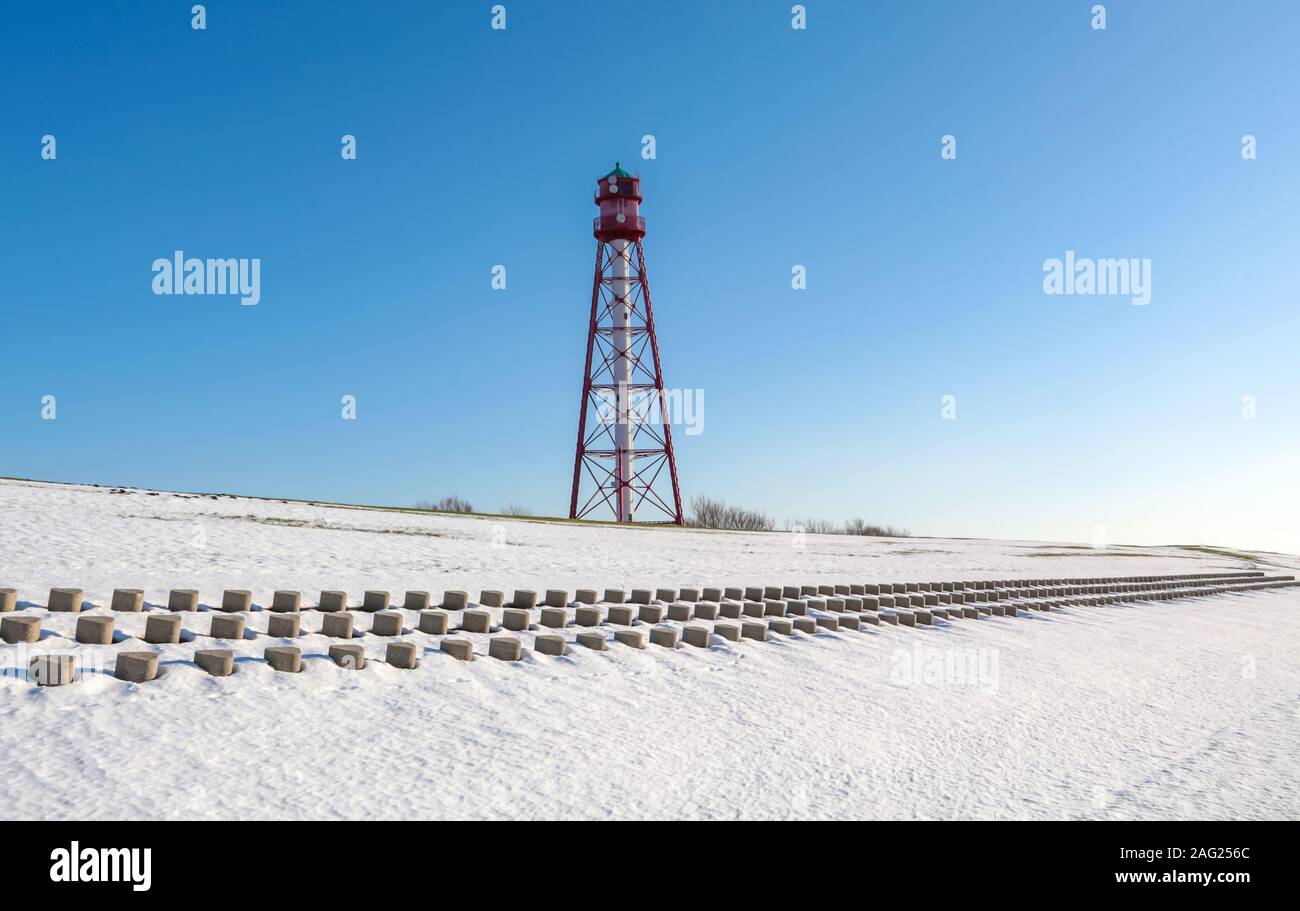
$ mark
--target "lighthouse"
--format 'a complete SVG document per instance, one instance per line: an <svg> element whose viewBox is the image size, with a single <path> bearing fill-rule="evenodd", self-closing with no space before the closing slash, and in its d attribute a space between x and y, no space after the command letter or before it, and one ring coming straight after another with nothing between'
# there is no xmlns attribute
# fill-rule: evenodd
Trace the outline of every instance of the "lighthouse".
<svg viewBox="0 0 1300 911"><path fill-rule="evenodd" d="M593 221L596 255L571 499L570 519L599 518L625 523L637 521L684 524L671 427L644 253L645 219L638 213L642 198L639 178L616 167L598 180L595 202L600 212Z"/></svg>

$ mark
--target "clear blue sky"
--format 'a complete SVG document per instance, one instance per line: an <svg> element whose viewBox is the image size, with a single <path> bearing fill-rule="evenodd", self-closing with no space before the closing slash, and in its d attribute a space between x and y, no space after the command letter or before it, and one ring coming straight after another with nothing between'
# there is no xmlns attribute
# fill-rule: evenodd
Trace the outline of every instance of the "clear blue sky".
<svg viewBox="0 0 1300 911"><path fill-rule="evenodd" d="M1300 7L1294 3L1109 2L1105 32L1089 28L1090 2L888 3L809 0L807 31L790 29L790 3L507 0L508 29L490 30L490 2L208 2L208 30L192 31L188 3L7 3L0 45L0 352L0 475L402 505L455 492L487 511L515 502L550 515L567 511L590 291L594 180L619 160L643 176L648 256L668 386L705 390L704 433L678 437L682 487L790 516L863 517L927 534L1088 541L1099 525L1111 543L1216 543L1300 551L1300 369L1297 365ZM198 257L260 257L262 302L246 308L229 296L154 296L151 263L179 249ZM1072 249L1080 256L1150 258L1153 299L1044 295L1042 262ZM808 290L790 289L791 265L808 266ZM342 395L357 396L358 421L339 419ZM508 266L508 291L491 290L490 268ZM339 157L342 134L357 136L358 160ZM957 396L957 421L940 419L941 396ZM644 133L657 136L657 160L639 159ZM940 159L942 135L957 136L957 160ZM1241 159L1244 133L1258 137L1258 160ZM41 160L42 135L57 136L57 160ZM43 395L57 396L57 420L41 420ZM1242 420L1244 395L1256 397L1257 418Z"/></svg>

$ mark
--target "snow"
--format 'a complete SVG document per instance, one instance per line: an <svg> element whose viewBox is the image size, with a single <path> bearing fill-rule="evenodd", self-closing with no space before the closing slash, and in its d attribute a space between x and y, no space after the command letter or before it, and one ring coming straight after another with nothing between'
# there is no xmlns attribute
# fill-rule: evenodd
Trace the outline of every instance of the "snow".
<svg viewBox="0 0 1300 911"><path fill-rule="evenodd" d="M275 674L259 659L268 637L219 644L207 638L209 612L181 615L193 641L150 647L139 641L148 614L114 614L121 639L106 651L160 649L162 676L138 687L97 673L62 688L37 688L13 674L0 679L0 818L1293 818L1300 815L1300 588L1278 591L969 620L913 629L884 627L671 650L620 646L506 663L487 658L486 636L473 636L480 659L464 664L436 651L439 638L414 631L405 637L426 647L418 670L404 671L382 665L384 638L362 637L371 664L360 672L338 669L324 655L331 640L310 632L302 637L304 674ZM1300 558L1266 553L1254 561L1172 547L1077 549L1035 542L745 534L445 516L303 503L0 481L0 586L16 588L23 612L44 618L44 645L69 644L77 617L40 608L51 586L80 587L100 614L115 587L144 588L148 610L164 610L169 588L198 588L205 606L217 604L224 588L250 589L263 607L274 589L301 589L308 605L322 589L346 589L357 603L365 590L451 590L707 586L1062 577L1258 569L1290 574ZM240 660L233 678L210 678L188 660L194 649L232 646ZM253 611L248 626L264 632L269 612ZM0 656L14 665L23 646L2 645ZM303 612L304 630L319 630L320 614Z"/></svg>

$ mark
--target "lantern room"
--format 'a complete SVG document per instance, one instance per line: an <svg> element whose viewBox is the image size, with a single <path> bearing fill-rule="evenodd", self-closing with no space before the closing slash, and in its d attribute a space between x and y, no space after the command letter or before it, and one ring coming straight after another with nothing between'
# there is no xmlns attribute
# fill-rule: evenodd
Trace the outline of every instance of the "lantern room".
<svg viewBox="0 0 1300 911"><path fill-rule="evenodd" d="M641 201L639 178L622 170L617 162L616 167L599 180L595 201L600 210L600 215L595 218L593 224L593 235L604 242L616 240L637 241L645 236L645 221L639 214L639 205Z"/></svg>

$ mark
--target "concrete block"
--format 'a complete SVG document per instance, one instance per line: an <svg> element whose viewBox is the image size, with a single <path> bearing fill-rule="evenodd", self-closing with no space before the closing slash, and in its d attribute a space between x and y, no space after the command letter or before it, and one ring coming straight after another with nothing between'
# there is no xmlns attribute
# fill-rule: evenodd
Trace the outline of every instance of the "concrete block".
<svg viewBox="0 0 1300 911"><path fill-rule="evenodd" d="M404 596L403 605L403 610L417 611L421 611L429 609L431 602L431 596L429 592L425 591L407 591Z"/></svg>
<svg viewBox="0 0 1300 911"><path fill-rule="evenodd" d="M763 596L761 600L777 599L781 599L783 590L781 586L765 586L763 590Z"/></svg>
<svg viewBox="0 0 1300 911"><path fill-rule="evenodd" d="M207 650L199 650L194 653L194 660L196 664L210 675L219 677L230 676L234 670L234 655L232 651L223 649L211 649Z"/></svg>
<svg viewBox="0 0 1300 911"><path fill-rule="evenodd" d="M475 660L472 643L469 639L447 637L441 640L440 649L454 658L463 661L471 661Z"/></svg>
<svg viewBox="0 0 1300 911"><path fill-rule="evenodd" d="M713 621L717 619L719 610L719 604L708 602L697 602L694 608L694 618L701 620Z"/></svg>
<svg viewBox="0 0 1300 911"><path fill-rule="evenodd" d="M866 589L865 585L859 584L852 584L850 587L850 595L860 596L866 594Z"/></svg>
<svg viewBox="0 0 1300 911"><path fill-rule="evenodd" d="M421 612L419 616L418 627L420 632L436 635L445 635L449 627L449 614L441 610L434 609Z"/></svg>
<svg viewBox="0 0 1300 911"><path fill-rule="evenodd" d="M179 642L182 626L180 617L172 615L153 614L146 619L145 641L151 644L174 644Z"/></svg>
<svg viewBox="0 0 1300 911"><path fill-rule="evenodd" d="M702 600L707 602L718 603L722 600L722 589L718 588L704 588L702 596L699 600Z"/></svg>
<svg viewBox="0 0 1300 911"><path fill-rule="evenodd" d="M820 596L831 596L835 594L835 587L832 585L819 585L817 588L817 594Z"/></svg>
<svg viewBox="0 0 1300 911"><path fill-rule="evenodd" d="M674 649L678 647L678 632L677 628L671 627L654 627L649 632L649 639L651 644Z"/></svg>
<svg viewBox="0 0 1300 911"><path fill-rule="evenodd" d="M288 614L286 615L273 615L269 618L267 634L271 637L286 638L294 638L300 634L301 626L301 614Z"/></svg>
<svg viewBox="0 0 1300 911"><path fill-rule="evenodd" d="M978 619L980 613L975 607L956 606L949 611L952 614L960 613L965 619Z"/></svg>
<svg viewBox="0 0 1300 911"><path fill-rule="evenodd" d="M796 585L782 587L780 597L784 600L800 598L800 587Z"/></svg>
<svg viewBox="0 0 1300 911"><path fill-rule="evenodd" d="M739 641L741 637L741 629L738 624L723 622L719 622L714 625L713 633L729 641Z"/></svg>
<svg viewBox="0 0 1300 911"><path fill-rule="evenodd" d="M576 593L575 599L578 603L586 605L595 605L598 601L598 593L594 590L579 589Z"/></svg>
<svg viewBox="0 0 1300 911"><path fill-rule="evenodd" d="M563 608L567 606L569 602L568 594L567 590L558 590L548 589L545 594L544 607Z"/></svg>
<svg viewBox="0 0 1300 911"><path fill-rule="evenodd" d="M632 624L634 619L634 609L633 605L613 604L608 609L607 618L607 622L614 625L618 625L627 626Z"/></svg>
<svg viewBox="0 0 1300 911"><path fill-rule="evenodd" d="M250 591L244 590L224 590L221 607L222 612L244 612L252 609L252 596Z"/></svg>
<svg viewBox="0 0 1300 911"><path fill-rule="evenodd" d="M986 605L980 605L982 608L986 606L992 615L997 616L1001 616L1005 615L1005 610L1002 604L993 603Z"/></svg>
<svg viewBox="0 0 1300 911"><path fill-rule="evenodd" d="M515 609L530 610L536 607L537 603L537 592L529 590L515 590L509 606Z"/></svg>
<svg viewBox="0 0 1300 911"><path fill-rule="evenodd" d="M939 598L937 593L927 592L922 595L922 602L924 606L937 606L939 603Z"/></svg>
<svg viewBox="0 0 1300 911"><path fill-rule="evenodd" d="M576 626L589 627L599 626L602 621L600 608L589 605L584 605L576 608L575 619Z"/></svg>
<svg viewBox="0 0 1300 911"><path fill-rule="evenodd" d="M327 614L322 619L322 634L329 637L348 639L353 638L354 624L354 616L349 612Z"/></svg>
<svg viewBox="0 0 1300 911"><path fill-rule="evenodd" d="M744 589L744 600L751 601L761 601L763 598L763 587L748 587Z"/></svg>
<svg viewBox="0 0 1300 911"><path fill-rule="evenodd" d="M665 589L661 588L656 590L655 595L655 600L667 604L677 600L675 589Z"/></svg>
<svg viewBox="0 0 1300 911"><path fill-rule="evenodd" d="M603 595L603 601L608 604L623 604L626 599L626 594L623 590L613 589L605 589Z"/></svg>
<svg viewBox="0 0 1300 911"><path fill-rule="evenodd" d="M638 605L649 604L652 600L652 594L650 590L646 589L634 589L631 594L630 603Z"/></svg>
<svg viewBox="0 0 1300 911"><path fill-rule="evenodd" d="M37 617L17 616L7 616L0 619L0 637L6 644L11 644L35 642L39 640L41 628L41 619Z"/></svg>
<svg viewBox="0 0 1300 911"><path fill-rule="evenodd" d="M358 644L338 644L329 646L328 656L336 665L347 670L359 670L364 669L366 662L364 648Z"/></svg>
<svg viewBox="0 0 1300 911"><path fill-rule="evenodd" d="M794 630L793 620L783 617L771 617L767 619L768 628L771 632L782 635L792 635Z"/></svg>
<svg viewBox="0 0 1300 911"><path fill-rule="evenodd" d="M668 606L667 614L669 619L674 621L683 622L690 620L693 612L693 604L682 602L675 602Z"/></svg>
<svg viewBox="0 0 1300 911"><path fill-rule="evenodd" d="M94 645L108 645L112 643L114 621L112 617L81 616L77 621L75 633L75 639L78 643Z"/></svg>
<svg viewBox="0 0 1300 911"><path fill-rule="evenodd" d="M685 626L682 631L682 639L685 644L701 648L706 648L709 646L710 634L708 628L703 626Z"/></svg>
<svg viewBox="0 0 1300 911"><path fill-rule="evenodd" d="M603 633L597 632L579 632L576 637L577 642L587 648L599 651L608 650L608 643L606 638Z"/></svg>
<svg viewBox="0 0 1300 911"><path fill-rule="evenodd" d="M370 633L379 636L398 636L403 634L403 615L396 611L383 611L375 614L373 618Z"/></svg>
<svg viewBox="0 0 1300 911"><path fill-rule="evenodd" d="M914 593L920 591L919 583L904 583L903 591L906 593ZM897 586L894 591L898 591Z"/></svg>
<svg viewBox="0 0 1300 911"><path fill-rule="evenodd" d="M842 599L844 603L844 611L852 613L859 613L864 609L863 602L863 598L859 596L847 596Z"/></svg>
<svg viewBox="0 0 1300 911"><path fill-rule="evenodd" d="M15 611L16 607L16 590L11 588L0 589L0 613L6 613Z"/></svg>
<svg viewBox="0 0 1300 911"><path fill-rule="evenodd" d="M858 630L860 626L859 618L857 614L849 613L845 613L837 618L841 627L854 630Z"/></svg>
<svg viewBox="0 0 1300 911"><path fill-rule="evenodd" d="M442 603L438 606L445 610L462 610L466 608L469 602L468 593L464 591L445 591ZM483 596L489 595L489 592L484 592Z"/></svg>
<svg viewBox="0 0 1300 911"><path fill-rule="evenodd" d="M744 593L743 589L736 587L725 588L724 595L726 599L731 600L740 601L744 599Z"/></svg>
<svg viewBox="0 0 1300 911"><path fill-rule="evenodd" d="M241 616L226 616L214 615L211 619L209 635L213 638L222 639L240 639L244 638L245 619Z"/></svg>
<svg viewBox="0 0 1300 911"><path fill-rule="evenodd" d="M882 619L893 624L902 626L913 627L917 626L918 620L916 614L910 611L900 611L888 614L882 614Z"/></svg>
<svg viewBox="0 0 1300 911"><path fill-rule="evenodd" d="M825 599L818 597L815 597L806 599L809 613L826 610L826 604Z"/></svg>
<svg viewBox="0 0 1300 911"><path fill-rule="evenodd" d="M492 618L490 611L475 609L466 609L462 618L462 628L465 632L478 633L490 633Z"/></svg>
<svg viewBox="0 0 1300 911"><path fill-rule="evenodd" d="M725 601L719 604L719 614L722 618L733 619L738 619L742 614L743 607L741 603L736 601Z"/></svg>
<svg viewBox="0 0 1300 911"><path fill-rule="evenodd" d="M859 623L859 628L863 625L868 625L881 626L881 615L876 613L865 612L857 615Z"/></svg>
<svg viewBox="0 0 1300 911"><path fill-rule="evenodd" d="M665 609L663 605L655 604L641 604L638 613L638 618L645 623L656 624L663 621Z"/></svg>
<svg viewBox="0 0 1300 911"><path fill-rule="evenodd" d="M143 590L133 589L114 589L111 601L111 610L118 612L141 612L143 608ZM0 601L3 601L3 593L0 591ZM0 613L5 609L0 603Z"/></svg>
<svg viewBox="0 0 1300 911"><path fill-rule="evenodd" d="M838 617L824 616L825 615L816 617L816 621L818 626L834 632L839 629L839 621Z"/></svg>
<svg viewBox="0 0 1300 911"><path fill-rule="evenodd" d="M265 649L264 658L274 671L286 673L301 673L302 666L301 649L291 646L272 646Z"/></svg>
<svg viewBox="0 0 1300 911"><path fill-rule="evenodd" d="M741 625L741 634L743 638L753 639L759 641L766 641L767 635L767 627L765 623L750 621L744 621Z"/></svg>
<svg viewBox="0 0 1300 911"><path fill-rule="evenodd" d="M301 595L300 591L276 590L273 595L271 611L279 613L295 613L301 610Z"/></svg>
<svg viewBox="0 0 1300 911"><path fill-rule="evenodd" d="M198 610L199 602L199 592L195 590L182 590L174 589L169 592L168 610L175 612L193 612Z"/></svg>
<svg viewBox="0 0 1300 911"><path fill-rule="evenodd" d="M496 590L483 590L480 595L479 604L484 607L491 608L499 608L504 606L504 592ZM468 603L468 597L465 592L465 602L461 608L456 608L448 606L448 609L461 609ZM453 593L446 593L449 595Z"/></svg>
<svg viewBox="0 0 1300 911"><path fill-rule="evenodd" d="M148 682L156 679L159 655L152 652L119 652L116 657L114 676L118 679L134 683Z"/></svg>
<svg viewBox="0 0 1300 911"><path fill-rule="evenodd" d="M764 599L764 616L783 617L786 612L786 606L784 600L776 599Z"/></svg>
<svg viewBox="0 0 1300 911"><path fill-rule="evenodd" d="M615 640L619 642L634 648L641 649L645 648L645 637L641 630L624 629L615 631L614 636Z"/></svg>
<svg viewBox="0 0 1300 911"><path fill-rule="evenodd" d="M566 654L567 648L564 636L557 634L544 634L534 637L534 651L540 654L556 656L562 656Z"/></svg>
<svg viewBox="0 0 1300 911"><path fill-rule="evenodd" d="M840 596L848 595L852 593L849 585L843 584L838 584L833 586L833 594Z"/></svg>
<svg viewBox="0 0 1300 911"><path fill-rule="evenodd" d="M32 655L28 667L29 676L38 686L45 687L59 686L73 683L78 677L75 656L70 654L47 654Z"/></svg>
<svg viewBox="0 0 1300 911"><path fill-rule="evenodd" d="M801 598L818 595L817 586L806 585L800 587L799 595Z"/></svg>
<svg viewBox="0 0 1300 911"><path fill-rule="evenodd" d="M793 629L808 634L816 633L816 623L813 618L806 616L797 616L790 619Z"/></svg>
<svg viewBox="0 0 1300 911"><path fill-rule="evenodd" d="M864 594L871 595L878 595L882 593L880 584L864 584Z"/></svg>
<svg viewBox="0 0 1300 911"><path fill-rule="evenodd" d="M917 625L933 625L933 616L931 612L921 609L915 609L910 612L914 617Z"/></svg>
<svg viewBox="0 0 1300 911"><path fill-rule="evenodd" d="M318 610L324 612L335 612L346 611L349 605L347 593L342 591L322 591L320 595L318 606Z"/></svg>
<svg viewBox="0 0 1300 911"><path fill-rule="evenodd" d="M70 588L52 588L49 594L47 607L50 612L78 612L82 609L83 597L82 590Z"/></svg>
<svg viewBox="0 0 1300 911"><path fill-rule="evenodd" d="M514 631L526 631L529 627L531 620L531 615L529 610L517 608L505 608L503 614L502 627L507 630Z"/></svg>
<svg viewBox="0 0 1300 911"><path fill-rule="evenodd" d="M869 596L864 596L860 599L862 610L873 611L878 611L881 607L882 598L879 596ZM892 605L892 597L891 602Z"/></svg>
<svg viewBox="0 0 1300 911"><path fill-rule="evenodd" d="M828 597L826 600L826 610L835 613L843 613L845 610L845 602L843 598L839 597Z"/></svg>
<svg viewBox="0 0 1300 911"><path fill-rule="evenodd" d="M567 609L562 606L557 607L543 607L540 613L540 625L549 628L563 628L567 625L568 619Z"/></svg>
<svg viewBox="0 0 1300 911"><path fill-rule="evenodd" d="M699 588L681 588L678 600L694 603L701 600Z"/></svg>
<svg viewBox="0 0 1300 911"><path fill-rule="evenodd" d="M364 612L375 613L386 611L391 607L391 597L389 591L366 590L363 596L363 603L360 609Z"/></svg>
<svg viewBox="0 0 1300 911"><path fill-rule="evenodd" d="M420 650L416 643L400 641L388 643L385 655L386 664L401 669L414 669L418 667Z"/></svg>
<svg viewBox="0 0 1300 911"><path fill-rule="evenodd" d="M1017 616L1018 614L1017 606L1010 603L1004 603L1002 605L1005 615L1010 616Z"/></svg>
<svg viewBox="0 0 1300 911"><path fill-rule="evenodd" d="M743 616L760 617L764 616L765 610L764 604L760 601L748 600L743 603Z"/></svg>
<svg viewBox="0 0 1300 911"><path fill-rule="evenodd" d="M806 602L801 599L786 599L786 616L803 616L807 614L808 607Z"/></svg>

